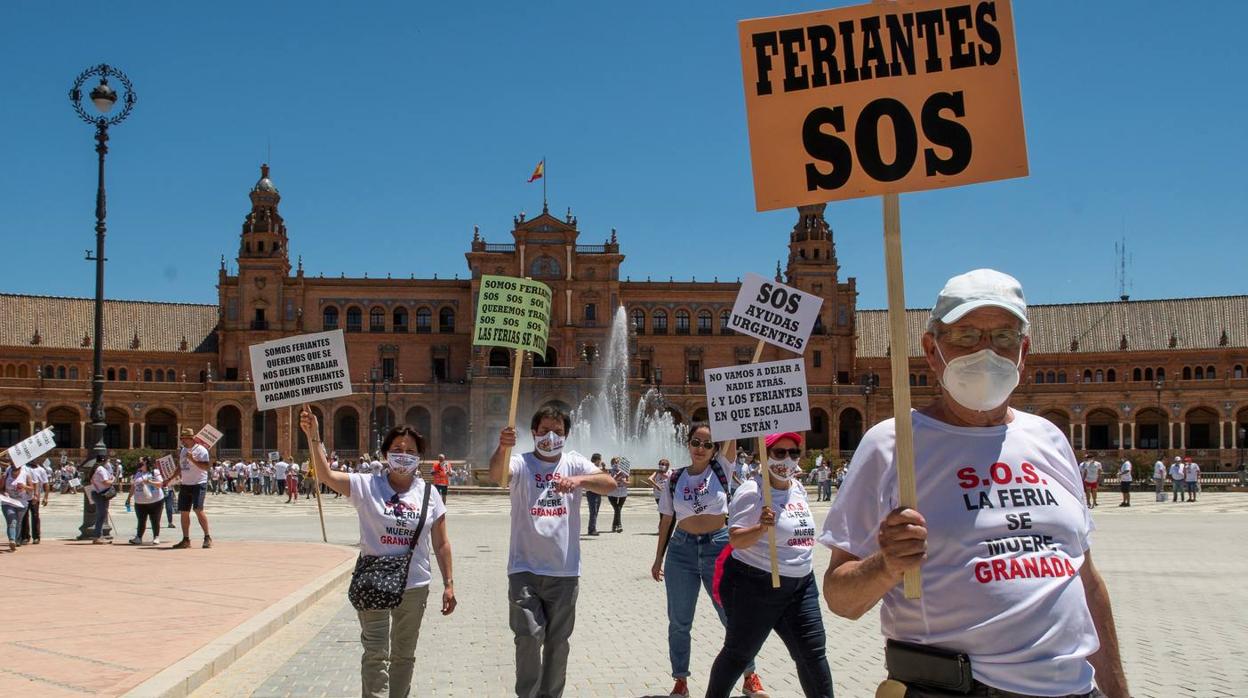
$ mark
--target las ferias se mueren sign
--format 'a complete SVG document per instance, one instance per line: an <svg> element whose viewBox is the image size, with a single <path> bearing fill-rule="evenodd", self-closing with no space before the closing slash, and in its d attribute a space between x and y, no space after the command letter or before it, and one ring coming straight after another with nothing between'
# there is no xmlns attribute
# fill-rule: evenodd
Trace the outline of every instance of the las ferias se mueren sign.
<svg viewBox="0 0 1248 698"><path fill-rule="evenodd" d="M746 334L795 353L803 353L817 319L823 299L814 295L752 273L747 273L733 307L729 322L730 328L739 333Z"/></svg>
<svg viewBox="0 0 1248 698"><path fill-rule="evenodd" d="M794 359L708 369L704 372L711 432L717 441L724 441L757 437L784 431L803 432L810 429L810 421L804 359Z"/></svg>
<svg viewBox="0 0 1248 698"><path fill-rule="evenodd" d="M342 329L274 340L249 347L255 396L258 409L265 410L332 398L351 396L352 390Z"/></svg>
<svg viewBox="0 0 1248 698"><path fill-rule="evenodd" d="M478 345L506 347L545 355L551 305L551 290L546 284L521 278L485 275L480 279L473 344Z"/></svg>
<svg viewBox="0 0 1248 698"><path fill-rule="evenodd" d="M741 21L738 26L756 206L760 211L873 195L925 190L1023 176L1028 172L1011 3L1007 0L908 0Z"/></svg>

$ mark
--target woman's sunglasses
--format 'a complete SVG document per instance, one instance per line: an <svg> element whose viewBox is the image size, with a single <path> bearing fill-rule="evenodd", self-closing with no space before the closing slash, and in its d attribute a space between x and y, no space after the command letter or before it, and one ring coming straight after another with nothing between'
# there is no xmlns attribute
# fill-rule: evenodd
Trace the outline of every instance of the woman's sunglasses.
<svg viewBox="0 0 1248 698"><path fill-rule="evenodd" d="M710 449L714 447L714 442L710 440L701 440L695 437L688 440L689 446L693 448L703 448Z"/></svg>
<svg viewBox="0 0 1248 698"><path fill-rule="evenodd" d="M783 459L787 456L794 459L800 458L801 450L797 448L790 449L776 448L770 449L770 455L774 458L779 459Z"/></svg>

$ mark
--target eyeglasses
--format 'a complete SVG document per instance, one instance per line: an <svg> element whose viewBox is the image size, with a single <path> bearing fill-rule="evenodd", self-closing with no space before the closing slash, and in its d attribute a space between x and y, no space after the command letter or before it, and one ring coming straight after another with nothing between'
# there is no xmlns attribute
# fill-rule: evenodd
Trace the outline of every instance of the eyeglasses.
<svg viewBox="0 0 1248 698"><path fill-rule="evenodd" d="M794 459L800 458L801 453L801 449L796 448L790 449L774 448L770 450L771 456L776 459L783 459L787 456Z"/></svg>
<svg viewBox="0 0 1248 698"><path fill-rule="evenodd" d="M941 336L947 339L948 343L959 348L969 349L978 346L987 334L993 347L1002 350L1014 350L1020 345L1023 334L1016 329L1008 328L997 328L989 330L983 330L973 327L951 327L942 332Z"/></svg>
<svg viewBox="0 0 1248 698"><path fill-rule="evenodd" d="M705 440L701 440L695 437L691 437L688 441L689 446L693 448L703 448L710 449L714 447L714 442L709 439Z"/></svg>

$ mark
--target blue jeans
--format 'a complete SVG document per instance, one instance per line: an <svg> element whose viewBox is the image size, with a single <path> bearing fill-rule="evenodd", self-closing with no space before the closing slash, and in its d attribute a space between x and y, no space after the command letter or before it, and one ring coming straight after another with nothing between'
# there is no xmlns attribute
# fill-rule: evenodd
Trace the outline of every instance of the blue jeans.
<svg viewBox="0 0 1248 698"><path fill-rule="evenodd" d="M715 561L729 540L727 527L709 534L693 535L678 529L673 532L665 557L664 578L667 595L669 656L673 678L686 678L691 675L689 669L691 640L690 633L701 586L711 598ZM714 602L712 596L712 602L722 624L728 625L723 608ZM751 656L744 673L754 673L754 661Z"/></svg>
<svg viewBox="0 0 1248 698"><path fill-rule="evenodd" d="M8 539L11 543L17 544L19 540L19 528L20 522L25 512L25 508L18 508L5 504L0 506L2 510L4 518L6 522L6 528Z"/></svg>
<svg viewBox="0 0 1248 698"><path fill-rule="evenodd" d="M729 557L719 587L728 620L724 645L714 662L707 688L706 697L728 697L738 677L761 648L773 629L785 644L796 664L799 681L806 698L831 698L833 694L832 678L826 656L826 643L818 590L813 573L800 578L782 576L779 590L771 588L771 574Z"/></svg>
<svg viewBox="0 0 1248 698"><path fill-rule="evenodd" d="M104 527L107 522L109 510L110 499L103 497L99 492L91 491L91 497L95 507L94 528L94 537L98 539L102 537Z"/></svg>

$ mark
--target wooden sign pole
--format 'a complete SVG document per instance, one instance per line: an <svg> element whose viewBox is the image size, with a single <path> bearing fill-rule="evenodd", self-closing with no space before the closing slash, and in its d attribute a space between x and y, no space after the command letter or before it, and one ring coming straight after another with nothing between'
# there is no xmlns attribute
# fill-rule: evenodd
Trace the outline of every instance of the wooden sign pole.
<svg viewBox="0 0 1248 698"><path fill-rule="evenodd" d="M773 499L765 441L765 437L760 436L757 440L763 496L765 506L771 509ZM768 530L768 541L772 588L780 588L780 583L778 566L776 528L772 525ZM759 363L765 345L765 341L759 340L751 363Z"/></svg>
<svg viewBox="0 0 1248 698"><path fill-rule="evenodd" d="M515 350L514 357L511 392L508 419L508 425L515 430L522 365L526 354L523 350ZM507 488L509 483L511 447L504 449L504 469L501 486Z"/></svg>
<svg viewBox="0 0 1248 698"><path fill-rule="evenodd" d="M312 487L314 488L317 504L319 518L322 531L323 542L327 543L327 534L324 519L319 480L316 474L315 464L311 464L312 475L313 479ZM321 446L322 453L328 469L330 463L328 455L322 441Z"/></svg>
<svg viewBox="0 0 1248 698"><path fill-rule="evenodd" d="M893 402L895 425L895 451L900 506L917 510L917 495L914 467L913 427L910 414L911 402L908 367L909 353L901 241L899 199L898 193L883 194L884 234ZM904 573L903 584L906 599L921 598L921 577L919 569Z"/></svg>

